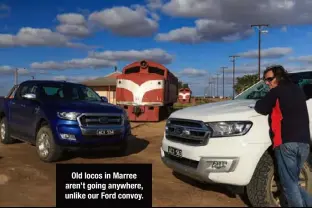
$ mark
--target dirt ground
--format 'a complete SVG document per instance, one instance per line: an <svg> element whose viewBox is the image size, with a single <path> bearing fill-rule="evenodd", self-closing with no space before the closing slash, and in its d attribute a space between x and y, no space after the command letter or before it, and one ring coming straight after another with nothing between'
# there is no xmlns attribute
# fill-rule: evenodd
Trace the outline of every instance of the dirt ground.
<svg viewBox="0 0 312 208"><path fill-rule="evenodd" d="M248 206L240 197L232 195L225 187L213 185L203 185L184 177L174 175L171 170L164 165L160 158L160 149L165 122L155 123L133 124L132 134L137 138L131 145L129 149L129 155L122 157L113 157L109 155L97 154L88 155L83 153L72 153L59 163L152 163L153 167L153 206L190 206L199 207L220 206L235 207ZM41 206L48 207L55 206L55 164L49 164L41 162L38 158L34 147L24 143L15 143L17 144L7 145L0 144L0 206Z"/></svg>

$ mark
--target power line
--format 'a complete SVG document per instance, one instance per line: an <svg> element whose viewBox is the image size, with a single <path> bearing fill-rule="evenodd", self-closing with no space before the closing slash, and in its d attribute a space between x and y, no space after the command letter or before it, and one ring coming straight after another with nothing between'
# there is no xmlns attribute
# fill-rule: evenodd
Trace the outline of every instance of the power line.
<svg viewBox="0 0 312 208"><path fill-rule="evenodd" d="M223 72L223 99L224 97L224 70L229 67L221 67Z"/></svg>
<svg viewBox="0 0 312 208"><path fill-rule="evenodd" d="M240 57L237 55L232 55L228 57L232 58L231 59L231 62L233 62L233 98L234 100L235 92L235 85L234 87L235 83L235 64L236 58Z"/></svg>
<svg viewBox="0 0 312 208"><path fill-rule="evenodd" d="M258 29L258 78L260 81L261 77L261 35L262 33L266 33L269 31L265 30L262 30L262 27L267 27L270 25L266 24L253 24L255 25L251 25L251 27L257 27Z"/></svg>

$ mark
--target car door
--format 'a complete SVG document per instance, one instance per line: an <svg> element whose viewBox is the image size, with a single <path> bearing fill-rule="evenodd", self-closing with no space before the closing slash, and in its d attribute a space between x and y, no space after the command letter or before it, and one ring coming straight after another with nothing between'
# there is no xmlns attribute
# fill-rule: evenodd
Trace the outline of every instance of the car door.
<svg viewBox="0 0 312 208"><path fill-rule="evenodd" d="M306 95L307 99L306 104L307 102L307 106L309 117L310 123L309 123L311 135L311 143L312 141L312 86L311 84L304 86L304 91Z"/></svg>
<svg viewBox="0 0 312 208"><path fill-rule="evenodd" d="M9 100L10 117L9 121L11 133L12 137L13 136L21 137L23 132L21 128L23 128L24 122L23 123L24 115L23 117L22 98L23 100L22 95L26 94L28 89L28 85L27 84L24 84L20 85L15 94L13 98Z"/></svg>
<svg viewBox="0 0 312 208"><path fill-rule="evenodd" d="M27 83L22 85L21 85L19 90L16 93L14 97L15 98L10 101L10 113L12 136L16 136L24 140L28 140L30 135L29 132L30 132L33 125L35 119L34 119L32 111L35 111L36 106L36 102L35 101L23 98L25 94L31 93L34 86L35 85L31 83Z"/></svg>
<svg viewBox="0 0 312 208"><path fill-rule="evenodd" d="M293 79L303 90L305 94L307 99L306 101L309 117L310 122L309 125L311 134L312 132L312 72L301 72L294 75L293 74ZM311 143L312 141L312 133L311 135Z"/></svg>
<svg viewBox="0 0 312 208"><path fill-rule="evenodd" d="M23 123L25 123L25 128L23 128L23 130L22 134L24 135L25 139L33 140L35 137L35 133L34 129L36 128L37 116L39 112L40 108L40 105L38 101L34 100L27 99L23 99L21 105L23 113ZM36 94L34 95L38 96L37 89L37 85L30 85L28 89L28 93Z"/></svg>

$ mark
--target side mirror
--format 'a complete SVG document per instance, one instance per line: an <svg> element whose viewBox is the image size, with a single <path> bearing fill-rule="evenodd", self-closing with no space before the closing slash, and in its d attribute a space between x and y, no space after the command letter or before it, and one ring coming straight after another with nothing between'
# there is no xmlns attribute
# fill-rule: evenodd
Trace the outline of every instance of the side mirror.
<svg viewBox="0 0 312 208"><path fill-rule="evenodd" d="M28 93L30 94L26 94L22 96L22 97L26 99L35 100L36 99L36 95L34 94Z"/></svg>
<svg viewBox="0 0 312 208"><path fill-rule="evenodd" d="M103 96L101 96L102 101L108 103L108 101L107 97Z"/></svg>

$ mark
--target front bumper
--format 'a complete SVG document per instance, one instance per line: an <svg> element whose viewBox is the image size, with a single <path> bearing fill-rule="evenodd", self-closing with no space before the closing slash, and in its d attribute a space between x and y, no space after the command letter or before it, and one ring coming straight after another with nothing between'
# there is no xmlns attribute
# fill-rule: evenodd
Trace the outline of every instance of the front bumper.
<svg viewBox="0 0 312 208"><path fill-rule="evenodd" d="M162 162L168 167L181 174L186 175L196 180L207 183L217 183L230 185L243 186L247 185L251 179L254 171L264 151L268 148L268 144L249 144L245 142L247 138L245 135L240 138L229 137L227 138L210 138L207 145L201 146L192 146L168 140L165 136L160 149ZM168 147L173 147L182 150L182 158L170 156L168 151Z"/></svg>
<svg viewBox="0 0 312 208"><path fill-rule="evenodd" d="M66 123L62 122L58 123L55 127L53 132L56 143L61 146L66 147L78 147L82 148L84 147L91 148L95 148L105 146L113 146L121 144L124 141L130 139L131 133L131 126L128 122L123 125L119 126L114 125L110 125L98 127L80 127L78 123L74 121L70 122L67 121ZM114 135L100 136L96 135L98 130L114 130Z"/></svg>
<svg viewBox="0 0 312 208"><path fill-rule="evenodd" d="M216 182L209 178L209 175L212 171L217 172L223 172L221 171L231 172L235 170L237 163L238 165L239 158L203 158L198 161L191 160L184 158L181 159L175 158L171 156L166 152L164 152L161 148L161 158L163 163L168 167L182 174L190 177L202 182L209 183L214 183ZM215 169L213 168L213 164L224 164L224 162L228 163L222 167L224 168L219 169Z"/></svg>

